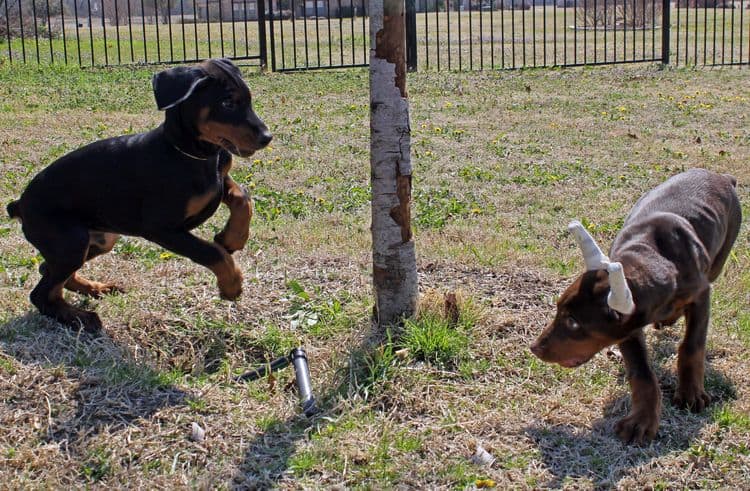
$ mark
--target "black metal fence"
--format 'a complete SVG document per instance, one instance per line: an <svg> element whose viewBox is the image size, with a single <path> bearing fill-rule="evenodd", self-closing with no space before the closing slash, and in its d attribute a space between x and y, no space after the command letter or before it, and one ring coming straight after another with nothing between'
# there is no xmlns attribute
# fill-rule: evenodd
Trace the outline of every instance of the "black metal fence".
<svg viewBox="0 0 750 491"><path fill-rule="evenodd" d="M85 65L107 65L191 62L216 56L245 60L279 71L367 66L370 42L366 0L0 0L0 59L13 63L69 63ZM645 62L659 62L682 66L750 64L750 0L504 0L407 0L407 56L411 70L483 70L551 66L569 66Z"/></svg>
<svg viewBox="0 0 750 491"><path fill-rule="evenodd" d="M0 0L0 57L12 62L59 63L98 66L155 63L174 63L193 62L212 57L228 57L240 60L254 60L265 65L265 11L264 0Z"/></svg>

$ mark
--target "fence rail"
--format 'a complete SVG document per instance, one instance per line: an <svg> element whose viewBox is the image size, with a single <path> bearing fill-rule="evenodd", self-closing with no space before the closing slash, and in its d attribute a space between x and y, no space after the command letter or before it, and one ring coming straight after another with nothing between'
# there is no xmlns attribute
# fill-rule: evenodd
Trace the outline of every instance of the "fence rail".
<svg viewBox="0 0 750 491"><path fill-rule="evenodd" d="M368 65L369 38L366 0L0 0L0 58L12 63L61 63L93 66L156 63L184 63L220 56L262 65L276 71L334 68ZM411 70L484 70L552 66L570 66L648 62L661 62L681 66L750 64L750 0L510 0L407 0L407 58Z"/></svg>
<svg viewBox="0 0 750 491"><path fill-rule="evenodd" d="M0 0L0 56L8 59L9 62L102 65L192 62L212 57L229 57L237 60L257 60L264 65L262 40L258 33L266 21L255 7L264 0ZM222 4L233 7L222 13Z"/></svg>

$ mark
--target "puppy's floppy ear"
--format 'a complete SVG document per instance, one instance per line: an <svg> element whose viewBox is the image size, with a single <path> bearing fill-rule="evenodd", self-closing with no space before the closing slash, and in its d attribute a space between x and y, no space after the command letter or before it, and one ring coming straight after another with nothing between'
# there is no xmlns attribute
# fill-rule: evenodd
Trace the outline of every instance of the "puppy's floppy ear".
<svg viewBox="0 0 750 491"><path fill-rule="evenodd" d="M208 72L214 75L218 73L222 73L240 86L244 85L240 69L228 58L215 58L206 60L204 63Z"/></svg>
<svg viewBox="0 0 750 491"><path fill-rule="evenodd" d="M203 70L193 67L177 67L160 72L153 76L152 81L152 85L158 109L165 110L174 106L186 100L195 90L198 86L209 78Z"/></svg>
<svg viewBox="0 0 750 491"><path fill-rule="evenodd" d="M208 60L204 63L211 65L215 65L220 66L223 70L240 74L239 68L233 63L231 59L227 58L213 58Z"/></svg>

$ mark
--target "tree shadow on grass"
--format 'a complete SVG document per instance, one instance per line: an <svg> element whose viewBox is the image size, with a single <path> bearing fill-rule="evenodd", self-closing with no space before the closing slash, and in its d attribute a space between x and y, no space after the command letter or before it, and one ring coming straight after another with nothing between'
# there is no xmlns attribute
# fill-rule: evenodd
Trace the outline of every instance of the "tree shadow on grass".
<svg viewBox="0 0 750 491"><path fill-rule="evenodd" d="M36 313L29 313L0 325L0 349L3 354L21 364L22 368L12 368L14 375L10 379L2 377L0 387L4 395L0 408L8 414L29 414L38 428L36 434L46 441L64 443L71 451L84 450L87 440L101 432L105 427L110 431L137 424L137 420L150 417L163 408L185 404L187 394L173 386L165 376L133 358L132 354L114 342L105 332L95 335L70 330Z"/></svg>
<svg viewBox="0 0 750 491"><path fill-rule="evenodd" d="M314 372L311 376L314 395L320 412L311 418L306 418L298 407L296 414L284 420L271 420L266 429L247 445L244 458L230 485L234 489L269 489L287 479L293 480L295 448L298 442L304 439L311 428L323 417L337 417L338 409L334 406L341 395L359 389L351 387L357 385L359 377L370 369L371 358L387 339L379 332L376 323L372 322L369 334L364 337L360 344L348 351L348 362L338 371L333 381L327 386L322 387L316 384ZM314 367L315 361L312 357L309 363ZM294 370L291 366L285 370Z"/></svg>
<svg viewBox="0 0 750 491"><path fill-rule="evenodd" d="M589 429L569 425L549 426L539 423L526 428L526 434L536 443L545 466L554 477L550 482L544 483L544 487L559 487L571 480L584 479L603 489L611 488L631 469L643 465L664 455L689 449L705 425L713 421L712 410L725 402L736 398L736 392L730 379L710 366L712 355L709 351L705 377L706 390L712 398L712 404L701 414L693 414L686 410L676 408L671 403L677 382L669 361L674 354L676 342L679 342L679 329L675 332L663 331L656 334L651 350L654 367L662 392L662 410L659 430L654 441L642 446L623 444L614 433L614 425L629 412L631 399L629 393L611 398L603 409L603 418L594 422ZM627 386L624 367L621 367L618 377L619 384Z"/></svg>

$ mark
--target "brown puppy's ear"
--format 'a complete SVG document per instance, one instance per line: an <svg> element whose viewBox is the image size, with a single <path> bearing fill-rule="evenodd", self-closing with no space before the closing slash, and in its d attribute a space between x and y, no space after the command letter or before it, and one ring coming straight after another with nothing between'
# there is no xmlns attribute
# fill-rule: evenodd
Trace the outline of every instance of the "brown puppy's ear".
<svg viewBox="0 0 750 491"><path fill-rule="evenodd" d="M199 85L209 79L204 71L198 68L192 67L177 67L160 72L153 76L152 81L152 85L158 109L163 110L173 107L187 99Z"/></svg>

